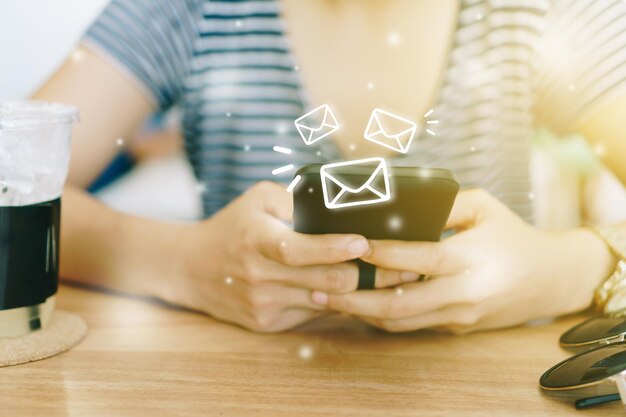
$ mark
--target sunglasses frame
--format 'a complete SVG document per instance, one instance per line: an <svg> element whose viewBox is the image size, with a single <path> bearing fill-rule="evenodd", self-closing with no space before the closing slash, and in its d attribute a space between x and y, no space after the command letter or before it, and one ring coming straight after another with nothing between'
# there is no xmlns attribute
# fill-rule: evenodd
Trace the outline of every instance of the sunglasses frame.
<svg viewBox="0 0 626 417"><path fill-rule="evenodd" d="M626 336L626 331L617 335L579 343L569 343L563 342L563 338L569 333L593 320L600 319L607 316L618 316L623 315L626 322L626 310L620 310L620 311L590 318L579 324L571 328L562 335L559 341L560 345L565 348L576 348L591 347L591 348L567 358L553 366L542 374L539 383L541 389L545 391L552 392L572 391L597 386L611 382L617 386L618 393L600 395L578 399L575 403L575 408L580 410L616 401L621 401L624 406L626 406L626 369L615 374L592 382L564 387L549 387L544 384L544 379L548 376L555 370L568 362L576 360L580 356L588 354L593 351L600 350L617 343L624 343Z"/></svg>
<svg viewBox="0 0 626 417"><path fill-rule="evenodd" d="M572 327L562 334L559 340L560 347L568 349L595 348L626 341L626 331L616 335L608 337L601 337L596 339L575 343L567 342L566 340L568 335L574 331L594 320L600 320L604 318L608 318L623 317L624 322L626 322L626 309L593 317L592 317Z"/></svg>
<svg viewBox="0 0 626 417"><path fill-rule="evenodd" d="M591 387L596 386L611 381L612 378L618 375L623 375L626 379L626 370L611 376L600 379L599 380L581 384L562 387L549 387L544 384L545 378L554 371L567 363L575 360L579 357L588 354L593 351L598 350L610 345L608 344L605 346L600 346L593 349L582 352L572 356L556 364L543 373L539 381L540 388L546 391L568 391Z"/></svg>

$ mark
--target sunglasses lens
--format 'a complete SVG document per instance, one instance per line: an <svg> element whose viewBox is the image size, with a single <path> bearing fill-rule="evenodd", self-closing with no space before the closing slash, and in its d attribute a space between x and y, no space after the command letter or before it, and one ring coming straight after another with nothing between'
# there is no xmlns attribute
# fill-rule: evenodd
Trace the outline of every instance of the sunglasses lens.
<svg viewBox="0 0 626 417"><path fill-rule="evenodd" d="M574 327L563 334L560 339L560 343L565 346L582 345L596 343L605 339L611 338L626 333L626 317L613 315L601 316L592 318Z"/></svg>
<svg viewBox="0 0 626 417"><path fill-rule="evenodd" d="M611 376L626 370L626 342L616 343L617 344L608 345L594 349L572 357L558 364L543 374L540 380L540 385L546 389L570 389L584 386L590 384L598 383Z"/></svg>

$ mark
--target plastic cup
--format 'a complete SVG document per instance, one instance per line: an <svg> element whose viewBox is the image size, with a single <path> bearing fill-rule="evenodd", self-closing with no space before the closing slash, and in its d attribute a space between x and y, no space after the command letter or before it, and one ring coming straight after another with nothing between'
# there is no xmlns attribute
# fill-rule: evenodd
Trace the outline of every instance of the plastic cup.
<svg viewBox="0 0 626 417"><path fill-rule="evenodd" d="M0 337L16 337L45 327L51 319L58 284L60 212L62 190L66 179L70 161L72 127L78 116L76 108L60 104L33 101L7 102L0 101Z"/></svg>

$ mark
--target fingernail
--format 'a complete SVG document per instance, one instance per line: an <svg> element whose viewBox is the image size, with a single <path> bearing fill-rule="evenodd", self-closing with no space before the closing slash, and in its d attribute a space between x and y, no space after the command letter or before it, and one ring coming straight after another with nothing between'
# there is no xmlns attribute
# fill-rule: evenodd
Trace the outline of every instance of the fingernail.
<svg viewBox="0 0 626 417"><path fill-rule="evenodd" d="M311 294L311 298L314 303L317 304L322 305L324 306L328 304L328 294L323 292L317 291L313 291Z"/></svg>
<svg viewBox="0 0 626 417"><path fill-rule="evenodd" d="M354 239L349 243L347 248L348 248L349 253L354 256L359 256L363 255L368 251L369 247L369 243L365 239L359 238L358 239Z"/></svg>
<svg viewBox="0 0 626 417"><path fill-rule="evenodd" d="M400 273L400 278L402 282L412 282L417 280L418 276L418 274L414 272L406 271L404 271Z"/></svg>

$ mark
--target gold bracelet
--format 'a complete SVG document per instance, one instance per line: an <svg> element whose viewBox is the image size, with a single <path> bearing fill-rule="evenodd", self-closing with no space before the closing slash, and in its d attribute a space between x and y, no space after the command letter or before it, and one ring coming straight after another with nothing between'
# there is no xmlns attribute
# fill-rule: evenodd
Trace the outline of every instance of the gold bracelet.
<svg viewBox="0 0 626 417"><path fill-rule="evenodd" d="M596 289L594 296L595 305L602 311L605 313L611 313L626 308L626 261L620 259L616 270L607 280Z"/></svg>
<svg viewBox="0 0 626 417"><path fill-rule="evenodd" d="M597 227L593 229L602 240L608 245L611 250L619 259L615 272L604 281L596 290L594 296L595 303L597 307L606 313L626 308L626 223L622 223L617 225Z"/></svg>

